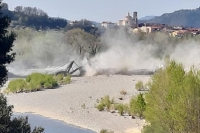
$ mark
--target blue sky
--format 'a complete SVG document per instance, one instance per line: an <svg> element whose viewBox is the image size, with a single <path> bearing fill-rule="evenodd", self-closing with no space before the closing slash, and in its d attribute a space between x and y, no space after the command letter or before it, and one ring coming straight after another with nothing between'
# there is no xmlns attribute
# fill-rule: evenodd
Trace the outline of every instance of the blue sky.
<svg viewBox="0 0 200 133"><path fill-rule="evenodd" d="M59 17L64 18L70 20L75 20L86 19L99 22L105 21L109 21L116 22L120 19L123 19L125 15L129 12L132 14L132 12L137 11L138 13L138 17L140 18L145 16L154 15L161 15L164 13L168 13L172 12L176 10L185 9L195 9L199 7L200 7L200 0L4 0L2 1L6 3L9 5L9 9L12 10L17 6L26 6L35 7L39 8L48 13L49 16L54 17Z"/></svg>

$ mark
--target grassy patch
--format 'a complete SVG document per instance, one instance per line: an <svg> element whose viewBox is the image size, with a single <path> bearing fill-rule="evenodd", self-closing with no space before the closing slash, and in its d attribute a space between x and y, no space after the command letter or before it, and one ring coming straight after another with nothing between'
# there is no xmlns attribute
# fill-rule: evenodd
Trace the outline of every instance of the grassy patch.
<svg viewBox="0 0 200 133"><path fill-rule="evenodd" d="M71 82L71 75L69 74L65 77L64 78L64 74L59 74L55 76L54 75L54 79L60 84L65 85L66 84L70 84Z"/></svg>
<svg viewBox="0 0 200 133"><path fill-rule="evenodd" d="M23 92L25 89L26 87L27 89L27 84L25 80L23 79L16 79L11 81L10 80L7 91L13 93Z"/></svg>
<svg viewBox="0 0 200 133"><path fill-rule="evenodd" d="M57 82L52 75L46 74L37 73L33 73L29 75L28 75L25 80L23 79L17 79L10 81L9 86L8 84L7 92L15 93L22 92L26 92L37 91L44 88L45 89L51 89L57 86L58 84Z"/></svg>

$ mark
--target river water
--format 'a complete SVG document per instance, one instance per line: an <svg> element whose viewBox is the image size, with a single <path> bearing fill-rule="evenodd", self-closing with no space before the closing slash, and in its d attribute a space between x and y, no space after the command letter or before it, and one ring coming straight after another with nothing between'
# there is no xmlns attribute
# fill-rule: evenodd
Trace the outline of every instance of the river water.
<svg viewBox="0 0 200 133"><path fill-rule="evenodd" d="M56 120L49 118L34 114L30 113L15 113L17 112L13 113L14 118L15 117L22 116L28 116L28 120L31 126L31 129L34 129L34 127L38 127L40 126L44 128L45 128L44 133L97 133L91 130L85 129L71 125L70 125L58 120Z"/></svg>

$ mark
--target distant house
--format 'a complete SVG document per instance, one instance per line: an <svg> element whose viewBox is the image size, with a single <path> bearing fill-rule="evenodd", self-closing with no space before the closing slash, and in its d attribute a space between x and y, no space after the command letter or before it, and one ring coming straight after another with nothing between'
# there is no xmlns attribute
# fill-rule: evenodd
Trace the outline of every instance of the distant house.
<svg viewBox="0 0 200 133"><path fill-rule="evenodd" d="M175 30L183 30L183 27L179 26L176 26L172 28Z"/></svg>
<svg viewBox="0 0 200 133"><path fill-rule="evenodd" d="M187 32L189 32L194 36L199 35L200 33L200 28L187 28L185 29L189 31Z"/></svg>
<svg viewBox="0 0 200 133"><path fill-rule="evenodd" d="M151 27L147 26L143 26L141 27L140 28L141 32L147 33L151 33Z"/></svg>
<svg viewBox="0 0 200 133"><path fill-rule="evenodd" d="M115 23L109 22L102 22L101 26L107 29L108 28L113 28L117 25Z"/></svg>
<svg viewBox="0 0 200 133"><path fill-rule="evenodd" d="M141 27L140 28L141 32L148 33L150 33L160 31L162 30L162 27L160 26L143 26Z"/></svg>
<svg viewBox="0 0 200 133"><path fill-rule="evenodd" d="M172 33L173 38L174 37L181 38L184 36L185 36L189 33L188 30L177 30L173 32Z"/></svg>

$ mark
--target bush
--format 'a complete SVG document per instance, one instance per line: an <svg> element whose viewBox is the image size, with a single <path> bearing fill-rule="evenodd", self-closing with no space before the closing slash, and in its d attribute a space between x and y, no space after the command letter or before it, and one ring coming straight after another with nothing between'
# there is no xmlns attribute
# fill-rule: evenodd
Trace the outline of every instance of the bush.
<svg viewBox="0 0 200 133"><path fill-rule="evenodd" d="M119 104L117 107L117 109L120 115L123 115L124 113L124 111L123 104Z"/></svg>
<svg viewBox="0 0 200 133"><path fill-rule="evenodd" d="M146 108L146 104L145 99L144 100L143 94L140 93L136 98L134 96L130 101L130 107L129 114L132 115L132 116L137 115L141 118L145 117L144 116L144 112Z"/></svg>
<svg viewBox="0 0 200 133"><path fill-rule="evenodd" d="M144 86L142 81L138 81L135 85L135 88L139 91L140 91L144 90Z"/></svg>
<svg viewBox="0 0 200 133"><path fill-rule="evenodd" d="M32 82L34 81L30 82L28 85L28 89L27 87L26 91L37 91L43 88L42 85L37 82Z"/></svg>
<svg viewBox="0 0 200 133"><path fill-rule="evenodd" d="M170 133L168 132L181 133L185 132L192 133L197 133L200 131L199 122L200 117L199 113L200 111L200 107L198 103L200 103L200 90L199 92L200 84L200 71L192 67L189 71L185 71L183 65L174 61L170 61L166 66L155 73L152 78L152 83L151 83L149 92L147 93L145 97L147 105L146 107L145 116L146 121L149 123L144 129L144 133L155 132Z"/></svg>
<svg viewBox="0 0 200 133"><path fill-rule="evenodd" d="M46 82L44 85L44 89L52 89L53 88L53 84Z"/></svg>
<svg viewBox="0 0 200 133"><path fill-rule="evenodd" d="M14 107L10 105L7 105L7 101L6 97L2 94L0 94L0 113L1 111L0 116L0 133L42 133L44 130L45 129L41 127L37 128L35 126L35 128L33 132L31 132L31 127L29 123L28 122L28 117L22 117L16 118L16 117L12 119L11 118L13 110L12 112L12 110Z"/></svg>
<svg viewBox="0 0 200 133"><path fill-rule="evenodd" d="M27 84L25 80L23 79L17 79L10 81L8 85L8 92L14 93L21 92L25 90L26 87L27 89Z"/></svg>
<svg viewBox="0 0 200 133"><path fill-rule="evenodd" d="M27 76L26 79L26 80L21 79L17 79L12 81L9 83L7 91L10 92L14 93L21 92L37 91L43 88L48 89L46 88L51 89L57 86L58 85L56 81L53 77L52 75L46 74L36 73L32 73L32 74Z"/></svg>
<svg viewBox="0 0 200 133"><path fill-rule="evenodd" d="M55 76L54 75L54 79L59 83L61 83L62 82L64 78L64 74L59 74Z"/></svg>
<svg viewBox="0 0 200 133"><path fill-rule="evenodd" d="M57 86L58 85L56 81L52 75L46 74L36 73L32 73L32 74L27 76L26 79L27 82L29 83L31 90L35 90L42 89L44 87L45 89L49 88L50 89Z"/></svg>
<svg viewBox="0 0 200 133"><path fill-rule="evenodd" d="M64 78L63 83L63 84L67 84L71 83L71 75L69 74Z"/></svg>
<svg viewBox="0 0 200 133"><path fill-rule="evenodd" d="M103 111L104 109L104 104L101 103L97 105L97 109L100 111Z"/></svg>
<svg viewBox="0 0 200 133"><path fill-rule="evenodd" d="M107 111L108 109L109 111L111 104L114 104L114 100L112 99L111 101L109 95L107 95L103 98L102 98L100 102L97 106L97 107L101 112L103 108L104 111L105 107ZM103 106L103 107L102 108L102 106Z"/></svg>
<svg viewBox="0 0 200 133"><path fill-rule="evenodd" d="M52 75L46 74L44 76L44 84L43 82L44 85L47 84L51 85L50 89L51 88L58 86L57 82L56 81L53 77Z"/></svg>
<svg viewBox="0 0 200 133"><path fill-rule="evenodd" d="M110 95L105 96L101 101L102 105L103 103L104 105L105 106L107 110L109 110L112 103L113 104L114 103L113 99L111 100L109 96Z"/></svg>
<svg viewBox="0 0 200 133"><path fill-rule="evenodd" d="M129 114L129 115L134 116L137 114L137 108L136 110L137 106L136 108L137 104L137 101L135 97L133 97L130 101L129 107L130 105Z"/></svg>

